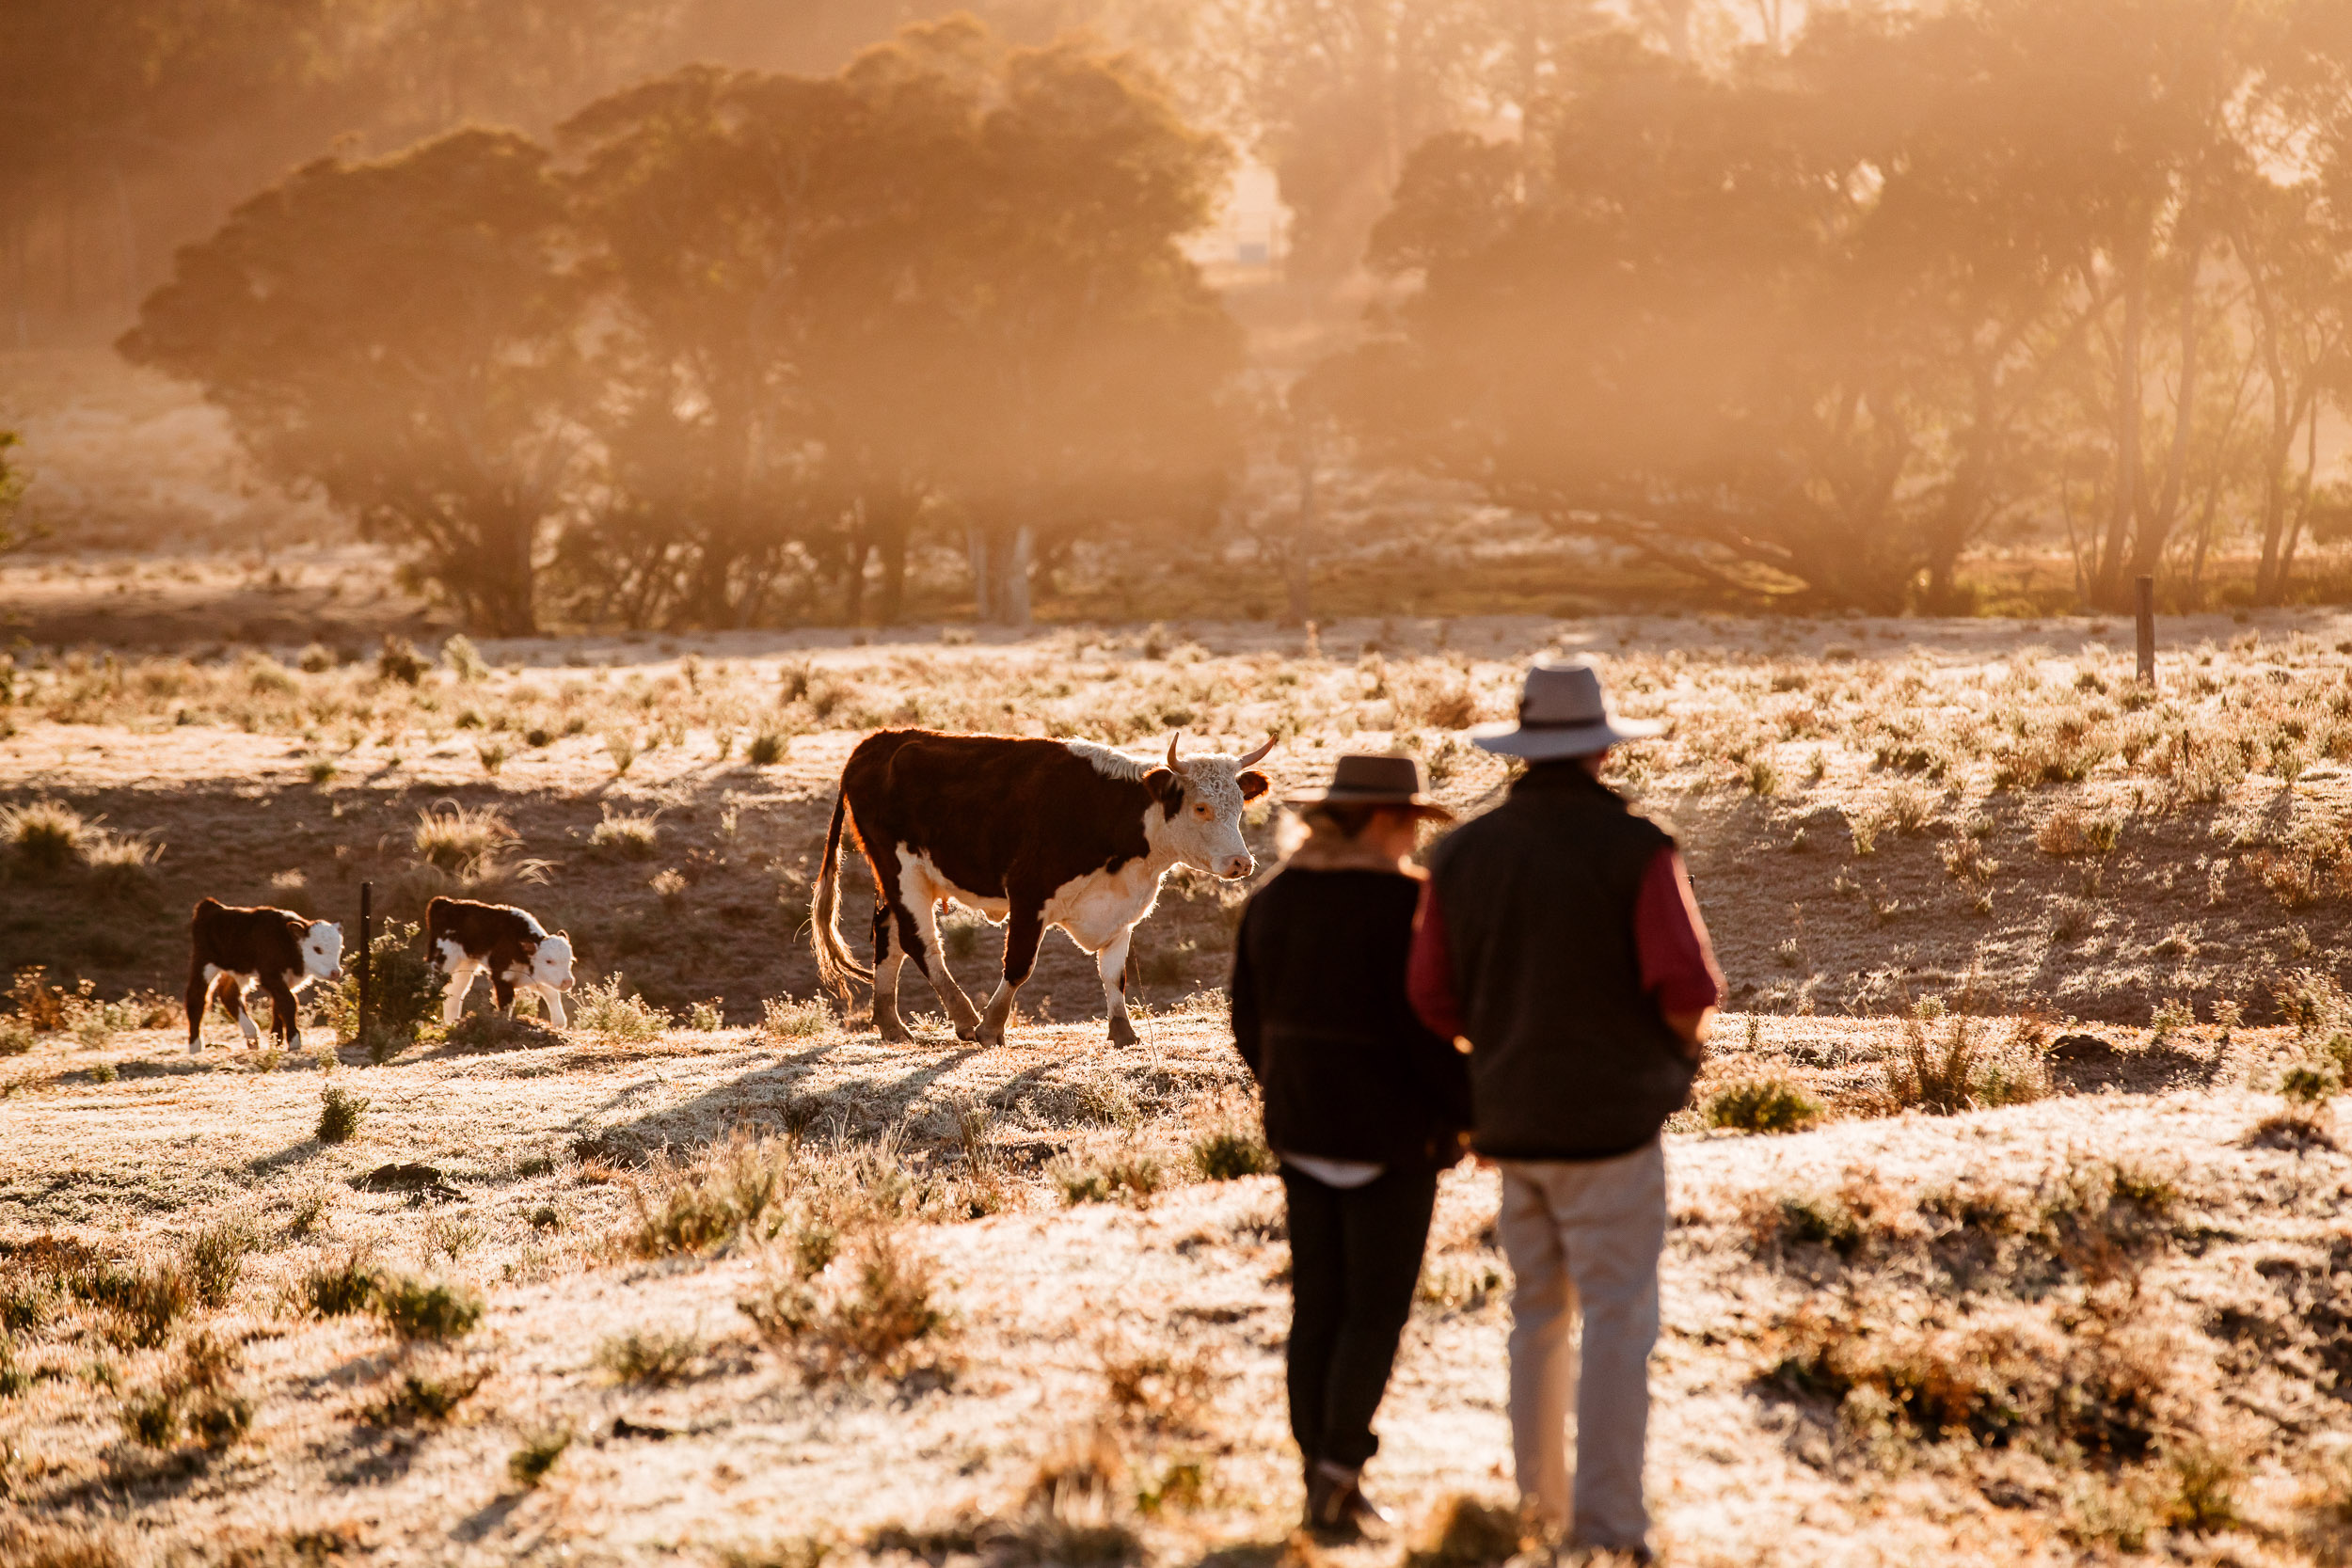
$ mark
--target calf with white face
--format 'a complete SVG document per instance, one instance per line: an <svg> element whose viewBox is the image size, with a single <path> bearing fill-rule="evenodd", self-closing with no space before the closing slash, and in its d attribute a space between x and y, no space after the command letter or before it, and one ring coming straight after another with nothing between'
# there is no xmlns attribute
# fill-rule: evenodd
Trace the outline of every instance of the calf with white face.
<svg viewBox="0 0 2352 1568"><path fill-rule="evenodd" d="M489 974L495 1005L501 1011L510 1011L519 993L538 995L552 1025L565 1027L567 1021L560 994L574 985L572 946L565 932L548 933L535 917L519 908L437 896L427 908L427 948L435 966L447 976L442 1015L445 1025L457 1022L467 995L478 975Z"/></svg>
<svg viewBox="0 0 2352 1568"><path fill-rule="evenodd" d="M881 732L859 744L846 767L813 901L815 944L820 976L839 993L855 978L873 983L875 1022L885 1038L910 1039L897 1010L898 975L909 960L931 981L961 1038L1000 1042L1018 990L1030 975L1044 930L1057 926L1097 959L1114 1044L1136 1039L1125 1001L1125 965L1135 927L1152 911L1165 873L1180 863L1229 880L1248 877L1256 865L1242 834L1243 811L1271 786L1254 767L1272 748L1272 740L1243 756L1182 756L1172 736L1164 760L1134 757L1092 743L912 731ZM1008 926L1002 978L982 1012L948 972L937 925L938 907L950 900ZM876 881L875 963L869 971L851 958L838 930L838 860L845 831L861 846Z"/></svg>
<svg viewBox="0 0 2352 1568"><path fill-rule="evenodd" d="M191 926L192 950L189 980L183 1000L189 1022L189 1051L200 1052L202 1022L216 994L238 1023L249 1046L259 1041L259 1031L245 1003L247 987L257 987L272 1000L274 1038L298 1049L301 1044L294 992L315 981L340 979L342 933L335 923L309 920L289 911L268 907L234 908L207 896L194 908Z"/></svg>

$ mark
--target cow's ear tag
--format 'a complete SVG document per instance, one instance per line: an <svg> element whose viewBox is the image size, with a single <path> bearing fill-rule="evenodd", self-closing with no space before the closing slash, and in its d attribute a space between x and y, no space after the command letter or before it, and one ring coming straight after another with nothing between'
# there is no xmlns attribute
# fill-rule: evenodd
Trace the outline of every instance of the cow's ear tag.
<svg viewBox="0 0 2352 1568"><path fill-rule="evenodd" d="M1264 794L1270 789L1270 780L1263 774L1253 769L1238 774L1237 781L1245 800L1252 800Z"/></svg>

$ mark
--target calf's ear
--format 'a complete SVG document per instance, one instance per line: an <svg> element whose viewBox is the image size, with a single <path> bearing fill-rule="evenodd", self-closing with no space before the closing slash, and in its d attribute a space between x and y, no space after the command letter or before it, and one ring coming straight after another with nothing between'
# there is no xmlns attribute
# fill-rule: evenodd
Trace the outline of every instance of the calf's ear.
<svg viewBox="0 0 2352 1568"><path fill-rule="evenodd" d="M1165 816L1172 818L1182 810L1184 795L1184 780L1177 773L1168 768L1153 768L1143 776L1141 784L1160 800Z"/></svg>
<svg viewBox="0 0 2352 1568"><path fill-rule="evenodd" d="M1266 793L1270 788L1270 781L1266 775L1253 769L1243 771L1236 778L1245 800L1252 800Z"/></svg>

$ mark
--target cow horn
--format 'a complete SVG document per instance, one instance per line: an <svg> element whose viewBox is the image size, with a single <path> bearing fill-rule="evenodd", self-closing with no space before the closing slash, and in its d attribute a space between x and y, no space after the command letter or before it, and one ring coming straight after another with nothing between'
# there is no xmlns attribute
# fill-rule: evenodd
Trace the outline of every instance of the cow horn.
<svg viewBox="0 0 2352 1568"><path fill-rule="evenodd" d="M1172 733L1166 758L1166 766L1171 770L1181 771L1181 766L1178 759L1178 751L1182 731Z"/></svg>
<svg viewBox="0 0 2352 1568"><path fill-rule="evenodd" d="M1247 768L1253 766L1266 756L1275 746L1277 737L1270 736L1261 746L1238 758L1235 765L1237 768Z"/></svg>

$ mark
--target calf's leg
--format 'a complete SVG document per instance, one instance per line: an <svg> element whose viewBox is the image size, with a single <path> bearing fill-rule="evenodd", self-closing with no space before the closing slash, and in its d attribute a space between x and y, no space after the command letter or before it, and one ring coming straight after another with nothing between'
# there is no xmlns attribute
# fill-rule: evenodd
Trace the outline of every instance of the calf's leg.
<svg viewBox="0 0 2352 1568"><path fill-rule="evenodd" d="M281 977L265 974L262 982L262 990L269 998L273 1011L273 1037L292 1049L300 1049L301 1037L296 1019L296 1004L293 991Z"/></svg>
<svg viewBox="0 0 2352 1568"><path fill-rule="evenodd" d="M203 1019L211 1005L211 996L217 972L200 963L193 963L183 997L183 1005L189 1026L188 1051L193 1054L201 1051L201 1030Z"/></svg>
<svg viewBox="0 0 2352 1568"><path fill-rule="evenodd" d="M1002 981L989 1003L974 1038L982 1044L1002 1044L1018 990L1032 974L1042 934L1042 898L1015 897L1011 906L1004 958Z"/></svg>
<svg viewBox="0 0 2352 1568"><path fill-rule="evenodd" d="M259 1031L251 1017L245 999L245 979L236 974L224 974L220 978L226 985L220 985L224 1008L238 1024L245 1037L248 1047L259 1042Z"/></svg>
<svg viewBox="0 0 2352 1568"><path fill-rule="evenodd" d="M1121 932L1097 954L1098 968L1104 992L1109 1038L1113 1045L1124 1046L1137 1043L1138 1036L1129 1015L1126 999L1126 966L1131 945L1133 927Z"/></svg>
<svg viewBox="0 0 2352 1568"><path fill-rule="evenodd" d="M481 966L470 957L460 956L448 963L443 1006L443 1022L445 1026L454 1024L462 1014L465 999Z"/></svg>
<svg viewBox="0 0 2352 1568"><path fill-rule="evenodd" d="M532 988L542 1001L548 1022L553 1027L561 1029L567 1027L567 1017L561 999L561 992L553 985L534 984Z"/></svg>

